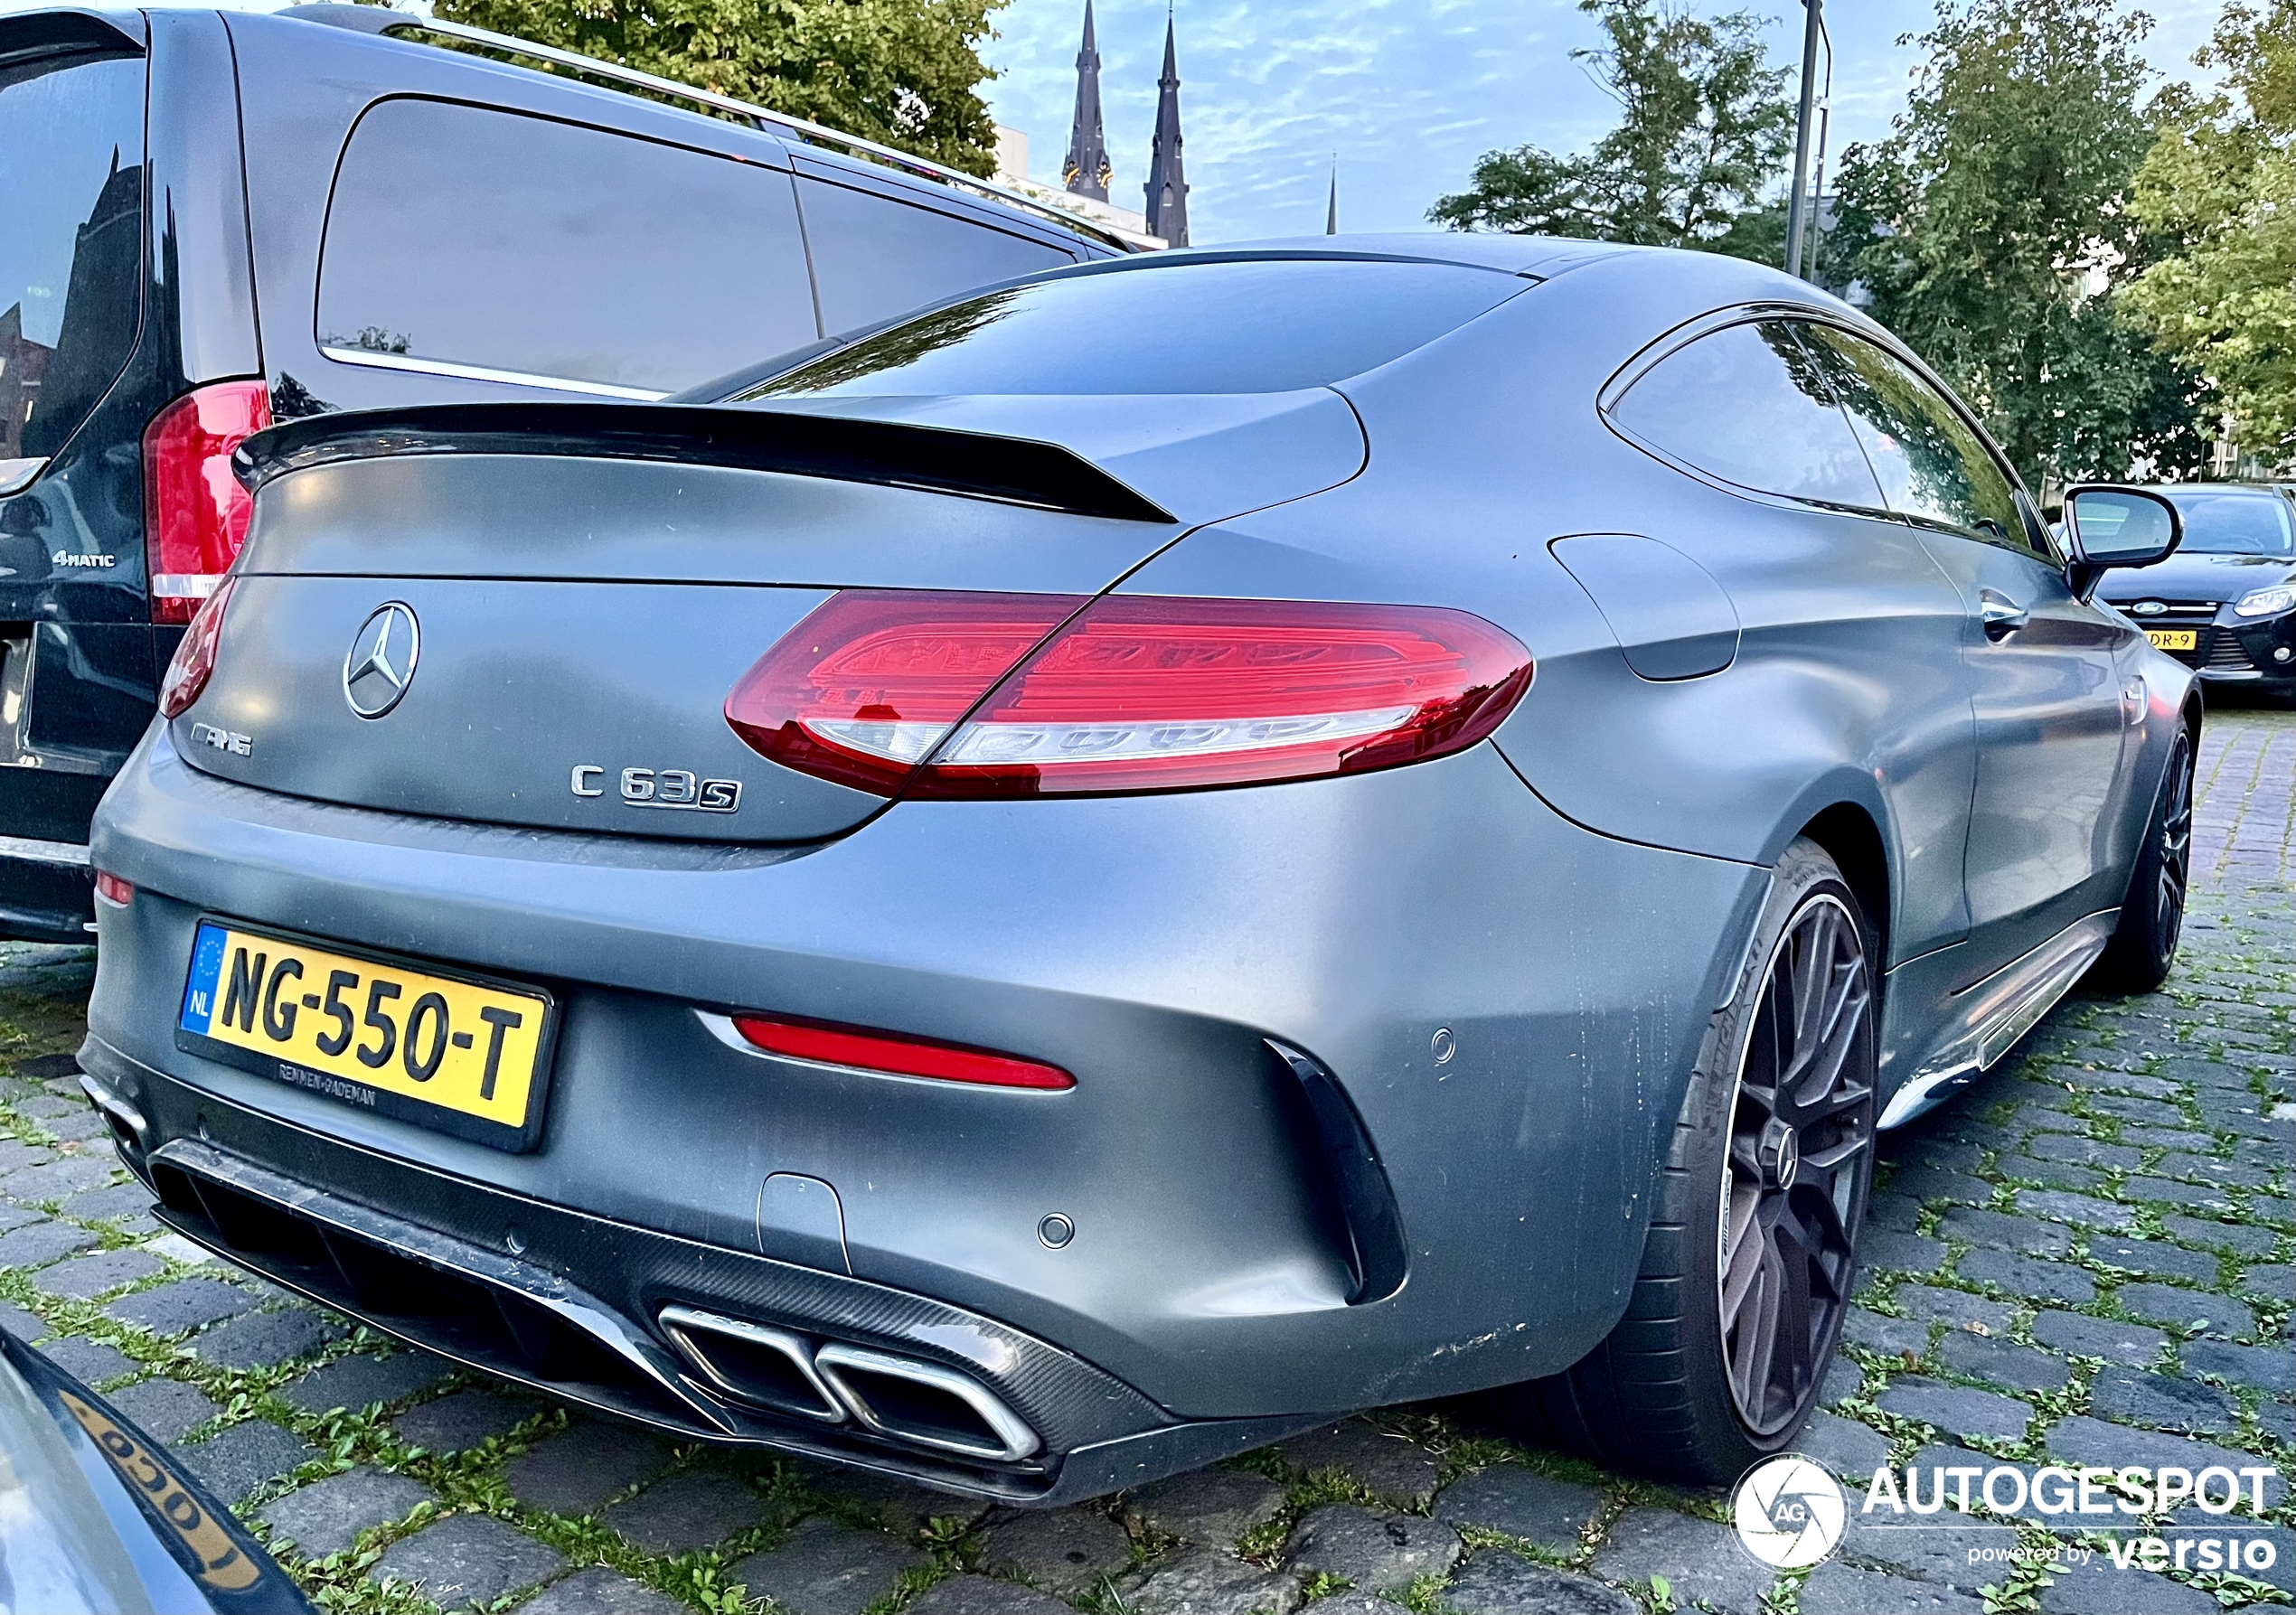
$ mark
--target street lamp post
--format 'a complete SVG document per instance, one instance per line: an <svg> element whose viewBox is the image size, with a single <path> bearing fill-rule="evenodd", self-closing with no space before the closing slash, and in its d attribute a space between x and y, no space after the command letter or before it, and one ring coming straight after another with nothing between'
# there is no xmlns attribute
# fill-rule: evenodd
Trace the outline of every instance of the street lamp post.
<svg viewBox="0 0 2296 1615"><path fill-rule="evenodd" d="M1822 35L1822 0L1805 0L1805 33L1802 70L1792 192L1789 203L1784 267L1787 274L1799 277L1802 270L1803 244L1809 202L1808 185L1819 52Z"/></svg>

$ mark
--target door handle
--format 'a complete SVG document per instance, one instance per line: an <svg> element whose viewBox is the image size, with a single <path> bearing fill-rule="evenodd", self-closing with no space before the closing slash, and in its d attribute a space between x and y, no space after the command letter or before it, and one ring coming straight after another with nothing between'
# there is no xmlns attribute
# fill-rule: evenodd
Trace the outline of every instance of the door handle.
<svg viewBox="0 0 2296 1615"><path fill-rule="evenodd" d="M2029 611L1991 589L1981 589L1979 613L1984 633L1989 640L1998 642L2029 624Z"/></svg>

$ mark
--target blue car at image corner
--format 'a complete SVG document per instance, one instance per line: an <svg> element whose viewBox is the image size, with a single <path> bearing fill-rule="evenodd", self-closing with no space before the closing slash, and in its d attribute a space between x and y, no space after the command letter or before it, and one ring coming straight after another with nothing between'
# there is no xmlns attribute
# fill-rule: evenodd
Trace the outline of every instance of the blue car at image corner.
<svg viewBox="0 0 2296 1615"><path fill-rule="evenodd" d="M2092 596L2101 576L2175 550L2177 511L2144 490L2075 488L2060 541L1971 414L1886 331L1804 283L1727 258L1511 237L1420 234L1172 252L1022 277L654 403L523 401L333 413L260 432L235 457L255 507L245 553L185 634L149 731L96 817L101 953L82 1060L90 1093L167 1225L279 1284L459 1361L689 1437L783 1450L1024 1505L1092 1497L1262 1444L1357 1408L1466 1394L1508 1431L1649 1473L1716 1482L1791 1444L1813 1406L1851 1291L1876 1139L1992 1066L2075 981L2141 991L2167 974L2181 926L2200 708L2194 672Z"/></svg>
<svg viewBox="0 0 2296 1615"><path fill-rule="evenodd" d="M155 1610L170 1615L310 1615L306 1597L218 1501L188 1475L180 1463L91 1390L14 1335L0 1329L0 1604L29 1615L109 1615L115 1611Z"/></svg>

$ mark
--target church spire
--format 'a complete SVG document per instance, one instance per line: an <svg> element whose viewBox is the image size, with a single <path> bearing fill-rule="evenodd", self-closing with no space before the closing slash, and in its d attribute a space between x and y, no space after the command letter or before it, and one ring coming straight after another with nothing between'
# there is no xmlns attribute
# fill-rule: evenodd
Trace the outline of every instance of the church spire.
<svg viewBox="0 0 2296 1615"><path fill-rule="evenodd" d="M1147 232L1162 238L1171 248L1189 245L1186 198L1189 187L1184 180L1174 29L1172 15L1168 8L1167 35L1149 175L1145 185Z"/></svg>
<svg viewBox="0 0 2296 1615"><path fill-rule="evenodd" d="M1337 235L1336 153L1331 164L1327 212L1326 235Z"/></svg>
<svg viewBox="0 0 2296 1615"><path fill-rule="evenodd" d="M1100 59L1096 47L1092 0L1087 0L1081 45L1077 60L1078 76L1071 138L1061 174L1068 192L1105 202L1113 175L1105 144L1099 83Z"/></svg>

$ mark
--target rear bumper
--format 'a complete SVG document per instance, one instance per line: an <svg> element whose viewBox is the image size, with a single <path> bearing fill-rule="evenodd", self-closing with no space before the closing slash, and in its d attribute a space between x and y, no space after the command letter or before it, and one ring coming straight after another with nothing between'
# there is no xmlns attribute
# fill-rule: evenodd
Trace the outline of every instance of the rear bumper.
<svg viewBox="0 0 2296 1615"><path fill-rule="evenodd" d="M126 1058L93 1038L83 1052L108 1113L131 1117L119 1148L159 1196L161 1221L239 1264L371 1325L490 1373L690 1439L790 1451L1018 1504L1051 1504L1096 1496L1276 1440L1310 1419L1177 1421L1119 1382L1055 1347L974 1313L847 1277L613 1223L385 1160L325 1139L235 1115L223 1130L300 1169L293 1178L200 1139L178 1136L148 1153L133 1142L134 1122L165 1135L175 1118L144 1114L117 1098L120 1086L167 1091L136 1078ZM794 1338L804 1359L831 1342L866 1341L983 1393L1024 1436L989 1461L945 1449L970 1441L966 1429L938 1432L944 1451L893 1433L880 1436L861 1421L878 1411L833 1393L812 1412L768 1410L721 1391L663 1338L663 1298L710 1317L757 1320ZM398 1203L412 1194L430 1216L423 1225L373 1208L370 1197Z"/></svg>
<svg viewBox="0 0 2296 1615"><path fill-rule="evenodd" d="M0 834L0 936L45 942L86 944L93 942L93 872L88 847L84 844Z"/></svg>
<svg viewBox="0 0 2296 1615"><path fill-rule="evenodd" d="M140 889L132 909L107 909L85 1066L146 1121L147 1166L185 1232L388 1329L476 1360L446 1326L361 1299L338 1259L296 1268L230 1234L197 1186L195 1142L244 1169L499 1260L511 1254L582 1294L670 1367L607 1404L696 1433L818 1451L1004 1496L1083 1496L1264 1441L1305 1417L1510 1382L1574 1362L1616 1321L1640 1258L1652 1175L1705 1025L1763 891L1757 869L1607 840L1554 816L1488 746L1416 767L1314 784L1137 799L900 805L842 840L805 848L719 848L550 835L323 807L192 772L158 734L132 759L97 821L96 856ZM194 924L202 910L550 986L564 1008L541 1146L514 1155L395 1121L177 1049L172 1034ZM694 1373L660 1315L673 1305L959 1367L1023 1413L1043 1443L1031 1462L952 1473L941 1460L786 1419L702 1429ZM1002 1050L1074 1071L1076 1089L1049 1095L887 1078L729 1048L699 1014L745 1008L849 1022ZM1365 1135L1404 1239L1399 1285L1362 1283L1365 1214L1307 1080L1271 1043L1306 1057ZM1092 1421L1041 1401L1021 1366L1059 1362ZM777 1173L826 1187L827 1224L766 1192ZM1053 1212L1077 1231L1057 1249L1037 1232ZM488 1367L536 1375L492 1346Z"/></svg>

